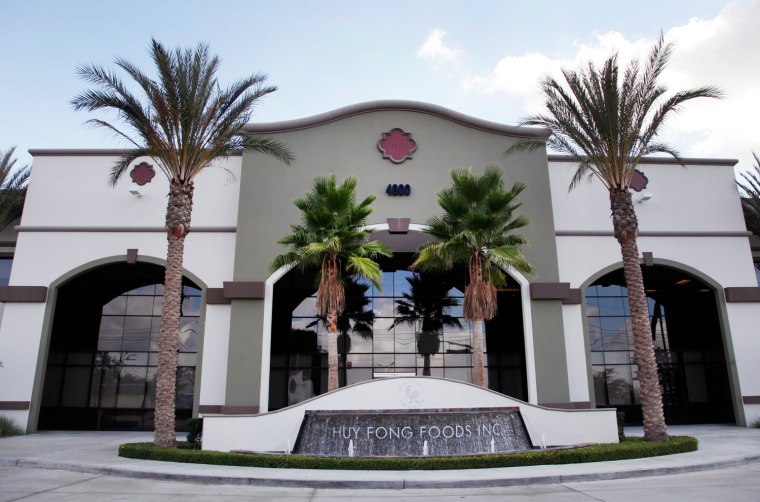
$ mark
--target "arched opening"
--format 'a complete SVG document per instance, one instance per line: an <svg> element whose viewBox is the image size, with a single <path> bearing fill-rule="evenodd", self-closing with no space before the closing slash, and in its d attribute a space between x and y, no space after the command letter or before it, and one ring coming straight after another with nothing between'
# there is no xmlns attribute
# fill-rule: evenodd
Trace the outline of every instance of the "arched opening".
<svg viewBox="0 0 760 502"><path fill-rule="evenodd" d="M734 415L715 290L694 275L676 268L656 265L642 268L648 301L651 331L658 364L666 422L670 424L699 423L730 423L734 421ZM627 424L639 424L642 420L629 307L622 268L603 275L585 289L585 308L588 330L596 407L615 407L625 412Z"/></svg>
<svg viewBox="0 0 760 502"><path fill-rule="evenodd" d="M74 277L58 288L57 293L38 424L38 429L115 430L153 430L158 343L163 296L164 267L147 263L128 264L121 262L99 266ZM192 413L201 303L201 289L190 280L184 279L178 362L176 407L177 427L180 431Z"/></svg>
<svg viewBox="0 0 760 502"><path fill-rule="evenodd" d="M397 376L431 376L472 382L471 327L462 317L462 303L465 280L465 267L458 267L445 274L425 274L408 271L414 253L396 251L393 258L379 260L383 273L382 292L367 281L347 279L347 313L339 320L340 386L369 380ZM293 268L274 283L273 296L269 390L269 410L276 410L326 392L327 380L326 327L316 313L315 275ZM487 369L490 389L524 400L528 399L522 307L520 285L510 277L508 285L498 292L499 316L486 323Z"/></svg>

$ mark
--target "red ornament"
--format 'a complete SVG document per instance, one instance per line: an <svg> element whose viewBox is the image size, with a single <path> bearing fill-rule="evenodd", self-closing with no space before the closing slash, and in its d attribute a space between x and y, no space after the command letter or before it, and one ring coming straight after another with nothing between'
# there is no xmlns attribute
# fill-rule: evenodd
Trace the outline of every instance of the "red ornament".
<svg viewBox="0 0 760 502"><path fill-rule="evenodd" d="M396 164L400 164L406 160L412 158L412 154L417 150L417 143L411 137L411 133L407 133L399 128L395 128L387 132L382 132L382 139L377 143L378 149L382 152L384 160L385 158Z"/></svg>
<svg viewBox="0 0 760 502"><path fill-rule="evenodd" d="M152 165L151 165L146 162L142 162L133 168L130 173L130 178L131 176L133 182L140 186L142 186L150 182L155 175L155 171Z"/></svg>
<svg viewBox="0 0 760 502"><path fill-rule="evenodd" d="M629 187L636 192L640 192L646 188L649 180L644 173L636 169L633 175L629 184Z"/></svg>

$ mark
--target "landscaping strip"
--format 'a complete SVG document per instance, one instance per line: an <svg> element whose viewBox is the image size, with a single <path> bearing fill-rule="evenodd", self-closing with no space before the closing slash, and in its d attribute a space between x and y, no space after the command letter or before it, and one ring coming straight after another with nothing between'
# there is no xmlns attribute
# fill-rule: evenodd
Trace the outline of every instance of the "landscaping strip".
<svg viewBox="0 0 760 502"><path fill-rule="evenodd" d="M154 447L153 443L130 443L119 446L119 456L127 458L201 464L255 467L334 470L436 470L492 468L580 463L623 460L697 451L698 439L688 436L672 436L667 442L646 442L640 438L627 438L619 444L603 444L570 449L560 449L536 450L504 454L491 454L455 457L411 457L397 458L319 457L294 455L253 453L249 454L209 451L191 449L186 443L175 449Z"/></svg>

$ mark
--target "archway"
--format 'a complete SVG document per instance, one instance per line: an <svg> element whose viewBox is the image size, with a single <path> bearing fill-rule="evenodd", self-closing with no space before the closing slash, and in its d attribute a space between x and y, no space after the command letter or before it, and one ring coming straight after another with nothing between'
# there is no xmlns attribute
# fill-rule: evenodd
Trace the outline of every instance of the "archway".
<svg viewBox="0 0 760 502"><path fill-rule="evenodd" d="M734 423L734 414L715 289L689 272L670 266L656 265L642 268L648 301L652 336L658 363L666 421L671 424L694 423ZM599 277L585 289L585 309L588 331L596 407L615 407L625 412L627 422L632 424L641 423L641 411L627 295L622 269L618 268Z"/></svg>
<svg viewBox="0 0 760 502"><path fill-rule="evenodd" d="M132 264L120 262L102 264L77 275L57 288L38 425L38 429L129 430L152 430L159 327L163 296L164 266L141 262ZM194 282L184 279L177 385L177 424L180 429L192 413L201 303L201 290Z"/></svg>
<svg viewBox="0 0 760 502"><path fill-rule="evenodd" d="M385 377L425 375L471 382L472 367L469 324L462 318L462 300L465 282L465 270L461 266L445 274L420 274L407 270L413 259L412 251L394 251L394 258L379 260L384 273L382 292L366 281L349 281L347 314L339 340L341 386ZM294 268L285 273L273 286L268 410L278 409L326 392L326 331L323 322L316 316L315 276ZM510 277L508 285L498 292L499 316L486 323L487 368L490 389L528 401L528 385L521 288L518 282ZM423 328L424 321L409 315L412 305L419 310L420 304L440 302L443 296L448 297L451 303L440 312L447 317L431 330ZM406 321L400 306L406 304ZM434 284L434 294L424 283Z"/></svg>

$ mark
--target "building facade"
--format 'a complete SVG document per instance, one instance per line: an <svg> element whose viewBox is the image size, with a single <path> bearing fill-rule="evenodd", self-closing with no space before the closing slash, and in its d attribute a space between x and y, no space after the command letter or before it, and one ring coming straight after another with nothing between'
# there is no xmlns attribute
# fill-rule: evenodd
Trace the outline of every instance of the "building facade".
<svg viewBox="0 0 760 502"><path fill-rule="evenodd" d="M449 185L452 168L501 166L506 183L526 182L519 211L531 221L522 232L531 242L524 252L537 272L530 277L509 271L509 284L499 292L499 316L486 324L489 388L527 402L560 408L619 407L634 423L639 416L637 380L619 246L613 237L607 192L595 182L568 191L576 160L539 151L504 157L502 153L518 139L546 135L543 130L504 126L419 102L383 101L355 105L301 120L247 125L248 132L272 137L286 144L297 156L291 168L250 152L232 156L197 177L191 232L185 245L185 276L178 379L178 418L214 413L257 414L291 405L326 391L326 330L314 310L314 276L295 270L270 271L269 265L282 248L277 242L300 217L292 201L308 191L315 176L358 177L358 196L377 195L368 225L395 253L381 264L385 273L381 291L362 281L349 280L349 307L340 343L342 385L395 376L424 375L464 381L471 380L470 328L460 312L465 270L427 276L408 271L415 250L430 238L423 232L426 219L440 213L435 194ZM4 307L0 336L0 411L32 431L39 429L151 429L166 240L163 227L168 184L150 159L139 159L113 190L105 182L119 151L36 150L23 218L1 236L8 283L0 289ZM639 244L669 423L724 422L746 425L760 419L760 370L754 362L760 353L760 291L754 270L750 233L746 232L731 160L687 159L687 168L668 159L644 159L633 195L640 224ZM448 297L447 323L432 336L422 336L415 324L402 321L398 306L436 296Z"/></svg>

